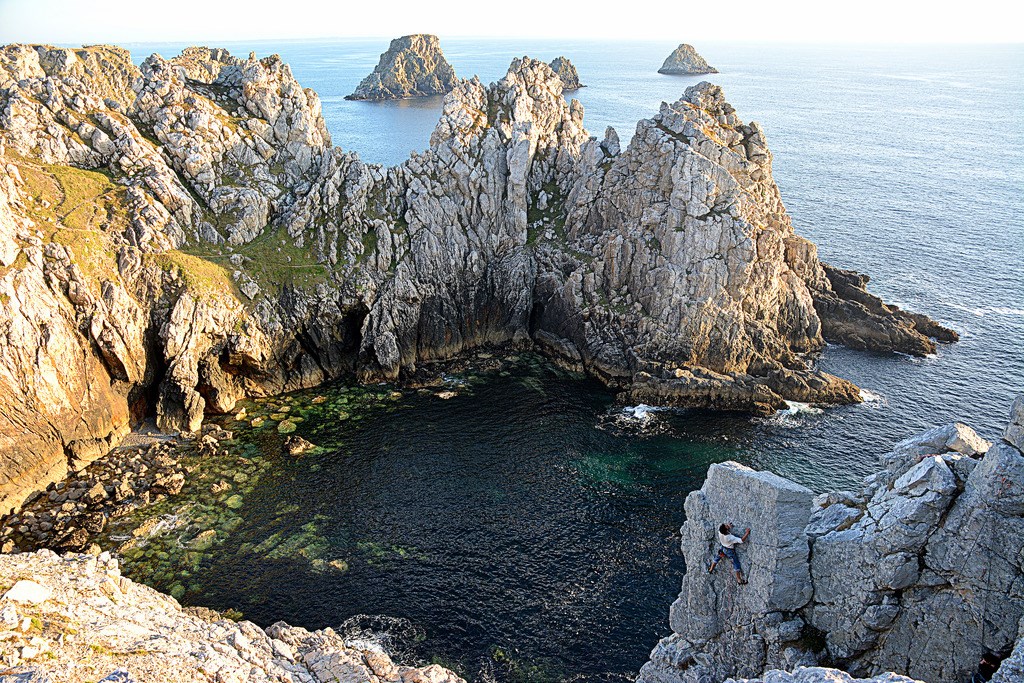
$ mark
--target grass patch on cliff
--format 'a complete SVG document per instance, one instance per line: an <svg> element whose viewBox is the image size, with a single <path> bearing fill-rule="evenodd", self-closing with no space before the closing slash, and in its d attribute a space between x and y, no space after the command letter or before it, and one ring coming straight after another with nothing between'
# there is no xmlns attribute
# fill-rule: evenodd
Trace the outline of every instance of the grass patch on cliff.
<svg viewBox="0 0 1024 683"><path fill-rule="evenodd" d="M238 267L230 262L231 255L212 252L212 245L200 245L188 247L188 253L218 266L227 271L240 270L250 275L264 291L274 292L286 287L309 287L329 281L329 268L317 260L308 246L298 247L285 230L279 228L262 234L253 241L235 248L233 253L243 256L243 261Z"/></svg>
<svg viewBox="0 0 1024 683"><path fill-rule="evenodd" d="M108 235L123 233L129 220L125 187L115 184L109 172L79 169L67 166L37 163L8 153L8 159L16 165L23 181L21 192L26 215L42 235L44 241L69 247L76 264L89 279L116 279L118 275L115 250Z"/></svg>
<svg viewBox="0 0 1024 683"><path fill-rule="evenodd" d="M527 212L528 233L527 240L527 246L533 246L543 235L546 230L551 229L556 239L564 245L567 241L565 228L566 220L564 200L555 182L550 181L541 188L547 197L545 209L539 208L540 193L535 194L531 199Z"/></svg>
<svg viewBox="0 0 1024 683"><path fill-rule="evenodd" d="M172 250L158 254L145 254L144 259L147 263L158 267L180 279L194 295L209 296L216 298L227 296L239 299L238 292L229 273L225 268L214 261L178 250Z"/></svg>

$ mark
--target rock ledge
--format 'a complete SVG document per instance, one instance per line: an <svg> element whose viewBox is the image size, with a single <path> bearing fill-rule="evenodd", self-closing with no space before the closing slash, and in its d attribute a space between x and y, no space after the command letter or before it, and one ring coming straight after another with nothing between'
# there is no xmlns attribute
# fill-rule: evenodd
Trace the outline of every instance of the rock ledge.
<svg viewBox="0 0 1024 683"><path fill-rule="evenodd" d="M1014 427L1024 422L1024 402L1019 397L1011 410L1010 427L1001 441L990 444L960 422L934 428L896 444L881 460L884 469L866 478L858 491L832 491L816 496L791 481L730 462L711 466L704 486L687 497L681 543L688 570L669 618L674 634L660 641L642 669L639 683L718 683L733 679L785 682L850 681L852 677L878 676L877 680L969 681L983 655L1006 658L996 680L1021 680L1024 614L1024 456L1014 439ZM706 569L716 547L716 528L723 520L753 531L738 553L750 583L739 587L727 567L709 575ZM840 668L847 672L812 668L820 665Z"/></svg>

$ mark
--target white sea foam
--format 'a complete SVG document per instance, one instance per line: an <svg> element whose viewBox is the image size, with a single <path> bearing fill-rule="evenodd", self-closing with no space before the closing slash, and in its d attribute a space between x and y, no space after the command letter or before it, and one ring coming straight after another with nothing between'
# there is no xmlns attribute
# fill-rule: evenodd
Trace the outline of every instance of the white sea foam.
<svg viewBox="0 0 1024 683"><path fill-rule="evenodd" d="M344 641L346 647L358 650L375 652L381 654L389 654L380 642L373 637L359 637L355 638L345 638Z"/></svg>
<svg viewBox="0 0 1024 683"><path fill-rule="evenodd" d="M861 400L867 403L882 403L883 400L882 396L867 389L861 388L860 393Z"/></svg>
<svg viewBox="0 0 1024 683"><path fill-rule="evenodd" d="M640 404L636 406L630 406L623 408L621 412L623 416L630 417L640 421L647 421L651 419L654 413L665 410L665 407L652 406L645 404Z"/></svg>
<svg viewBox="0 0 1024 683"><path fill-rule="evenodd" d="M793 401L786 401L787 409L781 412L791 416L795 416L801 414L820 414L824 412L823 409L814 406L808 403Z"/></svg>
<svg viewBox="0 0 1024 683"><path fill-rule="evenodd" d="M597 428L620 430L634 434L643 434L647 435L664 432L669 429L667 423L657 418L657 413L672 410L671 408L641 404L634 406L627 406L617 410L610 411L599 419Z"/></svg>
<svg viewBox="0 0 1024 683"><path fill-rule="evenodd" d="M465 387L468 383L466 379L461 377L441 373L441 382L446 386L453 387Z"/></svg>
<svg viewBox="0 0 1024 683"><path fill-rule="evenodd" d="M371 615L359 614L347 619L335 629L342 637L347 647L386 654L391 657L402 657L408 654L407 649L424 636L423 631L407 619L382 615Z"/></svg>
<svg viewBox="0 0 1024 683"><path fill-rule="evenodd" d="M823 414L823 409L804 402L792 401L786 401L786 408L778 411L767 417L754 418L755 422L771 425L778 428L791 429L803 426L808 416Z"/></svg>

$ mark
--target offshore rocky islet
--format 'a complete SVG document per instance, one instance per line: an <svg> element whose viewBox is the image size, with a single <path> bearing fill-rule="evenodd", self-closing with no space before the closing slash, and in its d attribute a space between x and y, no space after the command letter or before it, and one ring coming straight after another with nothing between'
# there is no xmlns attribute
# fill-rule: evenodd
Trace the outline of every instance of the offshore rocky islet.
<svg viewBox="0 0 1024 683"><path fill-rule="evenodd" d="M771 175L771 156L759 126L742 124L717 87L702 83L639 127L624 151L613 129L599 142L582 129L582 107L561 97L562 84L546 63L515 59L506 78L487 88L475 80L462 81L447 98L429 150L392 169L369 165L331 146L315 93L302 89L278 57L238 59L221 50L190 48L171 61L155 55L136 68L122 49L98 46L79 50L14 45L0 51L4 168L0 212L5 247L0 293L11 316L0 352L5 392L0 392L0 494L9 509L43 483L60 479L108 451L148 411L164 431L197 431L206 415L231 412L239 399L313 386L353 373L363 382L409 377L425 362L457 356L485 344L536 347L646 403L770 412L790 400L856 403L860 392L849 382L814 370L805 357L831 339L854 347L925 355L956 333L885 304L863 290L867 278L820 264L813 244L795 234Z"/></svg>
<svg viewBox="0 0 1024 683"><path fill-rule="evenodd" d="M237 60L221 50L191 49L171 62L152 56L136 76L126 55L111 48L72 50L12 46L4 49L4 70L23 77L4 82L5 203L0 226L16 237L4 246L4 304L15 298L19 343L5 347L4 362L30 386L55 396L53 367L72 374L64 396L86 393L97 402L79 414L56 400L58 435L35 434L44 457L29 462L36 483L60 478L114 446L155 388L157 420L166 429L198 430L205 412L231 412L240 398L317 384L353 370L363 379L392 379L428 360L449 357L482 344L534 345L636 397L678 404L767 411L790 399L857 401L855 386L809 369L799 355L820 348L823 335L854 347L922 354L935 350L929 335L952 340L956 335L928 320L887 306L864 291L865 277L820 265L810 243L794 235L770 174L770 157L757 124L742 125L716 87L703 83L639 128L625 153L610 129L601 143L585 135L579 103L566 104L550 66L527 59L514 62L507 78L488 90L476 81L462 82L447 102L429 151L392 170L369 166L330 147L314 93L300 90L280 60ZM12 481L25 474L25 450L5 451ZM277 290L268 264L297 271ZM64 365L69 350L85 346L99 351ZM29 410L11 410L11 414L32 434ZM468 193L476 199L468 208L443 201ZM37 314L49 323L42 329L18 325ZM20 351L33 342L44 354L29 360ZM767 290L785 302L781 310L759 296ZM340 315L326 300L339 294L346 303ZM108 175L76 171L75 166L111 168ZM224 255L250 244L266 251ZM81 206L103 206L86 217L75 215ZM706 288L708 282L724 283L726 296ZM686 312L657 319L650 310ZM237 270L209 268L219 258ZM66 235L86 232L84 243Z"/></svg>
<svg viewBox="0 0 1024 683"><path fill-rule="evenodd" d="M361 81L354 92L345 98L354 100L384 100L443 95L451 91L458 82L455 72L442 53L438 37L430 34L412 34L392 40L387 51L381 54L378 64L368 76Z"/></svg>
<svg viewBox="0 0 1024 683"><path fill-rule="evenodd" d="M378 101L444 95L454 89L458 82L455 71L444 56L437 36L428 34L413 34L392 40L387 51L381 54L378 63L373 70L346 99ZM576 68L568 58L559 55L549 65L562 82L564 90L574 90L585 87L580 81Z"/></svg>
<svg viewBox="0 0 1024 683"><path fill-rule="evenodd" d="M697 75L718 73L718 70L710 66L702 56L697 52L693 46L685 43L679 45L667 58L658 72L663 74L674 75Z"/></svg>

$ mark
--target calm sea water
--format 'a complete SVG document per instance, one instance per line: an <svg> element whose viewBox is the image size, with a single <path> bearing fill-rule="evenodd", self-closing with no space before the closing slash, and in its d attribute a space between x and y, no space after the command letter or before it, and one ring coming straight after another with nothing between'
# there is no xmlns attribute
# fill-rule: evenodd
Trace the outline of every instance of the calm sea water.
<svg viewBox="0 0 1024 683"><path fill-rule="evenodd" d="M852 485L875 468L876 460L894 441L936 424L962 419L990 439L998 435L1014 395L1024 387L1024 46L853 47L708 44L697 47L723 73L705 77L721 85L743 119L762 122L775 157L775 175L798 231L816 242L825 261L871 274L873 291L909 309L924 312L958 330L963 340L924 360L827 349L819 366L856 382L878 398L863 405L759 420L699 413L656 414L652 432L601 429L613 398L597 386L535 368L478 385L472 400L415 400L346 436L350 454L301 476L286 470L261 482L260 496L247 498L246 524L235 533L239 543L265 532L268 507L284 497L311 503L284 527L305 525L316 510L338 534L338 546L358 542L420 548L409 561L357 568L330 582L287 562L265 571L257 558L229 552L191 601L225 607L236 604L261 623L279 618L311 626L336 625L358 613L403 617L426 634L414 656L461 661L470 675L483 676L496 651L553 671L604 674L634 673L667 625L667 610L683 570L675 545L685 494L699 486L708 463L731 458L778 472L817 489ZM673 44L443 40L441 44L459 75L496 81L514 56L571 57L587 87L573 94L585 105L587 128L599 137L609 124L627 141L639 118L649 117L699 79L656 74ZM319 91L334 143L372 162L392 164L425 147L441 107L439 98L379 104L343 100L376 62L387 41L226 44L235 54L279 52L302 84ZM170 57L181 45L128 45L138 60L155 50ZM507 664L498 677L515 678L514 666Z"/></svg>

